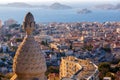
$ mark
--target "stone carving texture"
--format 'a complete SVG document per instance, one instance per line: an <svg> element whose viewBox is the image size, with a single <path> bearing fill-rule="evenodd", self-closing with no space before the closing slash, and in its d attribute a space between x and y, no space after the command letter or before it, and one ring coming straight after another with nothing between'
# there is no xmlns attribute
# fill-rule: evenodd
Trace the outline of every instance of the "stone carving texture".
<svg viewBox="0 0 120 80"><path fill-rule="evenodd" d="M13 80L45 80L45 74L44 76L46 69L46 64L44 55L42 53L39 45L38 42L36 42L33 35L32 36L32 32L34 28L34 26L35 24L33 15L30 13L28 13L25 17L23 25L23 27L25 30L27 35L25 37L23 41L19 46L13 61L13 72L16 74L10 79Z"/></svg>

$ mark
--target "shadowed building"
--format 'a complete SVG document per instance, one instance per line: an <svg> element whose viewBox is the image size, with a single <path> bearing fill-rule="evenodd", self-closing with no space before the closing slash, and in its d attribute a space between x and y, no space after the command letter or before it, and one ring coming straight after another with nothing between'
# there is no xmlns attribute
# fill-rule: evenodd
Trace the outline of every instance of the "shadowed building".
<svg viewBox="0 0 120 80"><path fill-rule="evenodd" d="M44 74L45 74L46 68L46 63L44 55L43 55L39 45L38 42L36 42L33 35L32 36L33 29L34 31L35 24L33 15L29 12L25 17L23 24L23 27L26 33L26 36L25 36L23 41L19 46L17 50L16 54L13 61L13 68L14 76L9 80L46 80L46 78Z"/></svg>

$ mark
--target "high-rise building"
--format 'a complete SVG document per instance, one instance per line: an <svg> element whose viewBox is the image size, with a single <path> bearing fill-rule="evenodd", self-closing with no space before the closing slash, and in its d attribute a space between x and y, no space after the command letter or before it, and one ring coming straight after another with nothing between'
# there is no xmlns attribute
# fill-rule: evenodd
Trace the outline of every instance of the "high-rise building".
<svg viewBox="0 0 120 80"><path fill-rule="evenodd" d="M120 33L120 28L116 28L116 32L119 33Z"/></svg>
<svg viewBox="0 0 120 80"><path fill-rule="evenodd" d="M2 26L2 20L0 20L0 29Z"/></svg>
<svg viewBox="0 0 120 80"><path fill-rule="evenodd" d="M43 55L39 45L38 42L36 42L33 35L32 36L33 29L34 31L35 24L33 15L29 12L25 17L23 24L23 27L26 33L26 36L25 36L23 41L19 46L15 55L13 62L13 68L14 76L9 80L46 80L45 74L46 70L46 64L44 55Z"/></svg>
<svg viewBox="0 0 120 80"><path fill-rule="evenodd" d="M59 73L60 80L99 80L98 74L99 72L97 66L95 64L88 60L85 60L79 59L75 57L71 56L66 56L68 57L64 57L61 59L60 70L60 75Z"/></svg>
<svg viewBox="0 0 120 80"><path fill-rule="evenodd" d="M0 19L0 37L2 34L2 21Z"/></svg>
<svg viewBox="0 0 120 80"><path fill-rule="evenodd" d="M7 28L8 27L13 24L18 24L16 23L18 22L13 19L9 19L5 21L4 24Z"/></svg>

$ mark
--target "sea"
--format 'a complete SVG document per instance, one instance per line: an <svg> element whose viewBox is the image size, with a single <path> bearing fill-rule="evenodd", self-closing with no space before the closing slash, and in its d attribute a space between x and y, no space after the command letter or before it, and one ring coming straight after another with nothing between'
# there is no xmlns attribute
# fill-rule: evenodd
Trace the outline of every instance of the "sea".
<svg viewBox="0 0 120 80"><path fill-rule="evenodd" d="M80 9L78 8L69 9L59 10L50 9L36 8L23 8L7 7L0 7L0 21L1 19L3 23L4 21L12 18L13 19L17 21L21 24L22 23L27 12L31 12L34 16L35 20L37 23L41 22L45 23L46 22L105 22L109 21L112 22L116 21L119 22L120 20L120 10L106 10L96 9L92 9L92 13L84 14L79 14L76 12Z"/></svg>

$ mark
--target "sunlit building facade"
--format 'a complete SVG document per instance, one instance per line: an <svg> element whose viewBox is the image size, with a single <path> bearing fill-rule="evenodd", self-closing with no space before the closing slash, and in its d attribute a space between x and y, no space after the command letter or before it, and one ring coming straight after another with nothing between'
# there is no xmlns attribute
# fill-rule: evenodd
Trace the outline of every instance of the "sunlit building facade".
<svg viewBox="0 0 120 80"><path fill-rule="evenodd" d="M67 56L69 57L64 57L61 59L60 70L60 75L59 73L60 80L99 80L98 75L99 71L98 73L98 68L95 64L88 60L84 60L76 58L77 57Z"/></svg>

